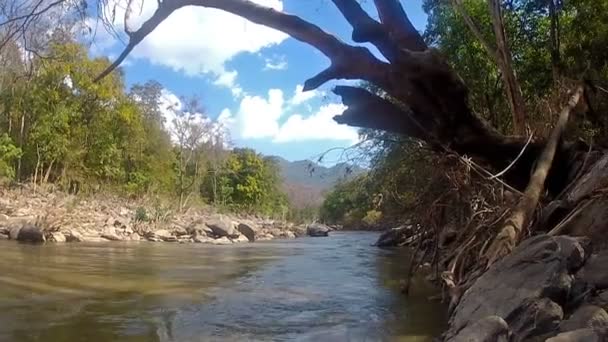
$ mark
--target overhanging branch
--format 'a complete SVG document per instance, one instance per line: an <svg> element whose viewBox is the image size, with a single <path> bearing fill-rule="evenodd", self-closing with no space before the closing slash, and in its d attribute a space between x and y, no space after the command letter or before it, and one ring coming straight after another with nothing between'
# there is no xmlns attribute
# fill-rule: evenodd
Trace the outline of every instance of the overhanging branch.
<svg viewBox="0 0 608 342"><path fill-rule="evenodd" d="M415 51L423 51L428 47L407 16L399 0L374 0L381 22L389 32L392 38L400 48Z"/></svg>
<svg viewBox="0 0 608 342"><path fill-rule="evenodd" d="M172 13L177 9L186 6L196 6L219 9L242 17L252 22L266 26L283 32L300 41L308 44L319 50L331 60L332 67L311 79L308 83L307 90L313 89L333 78L356 79L363 79L373 82L382 78L388 71L387 64L377 59L365 48L348 45L336 37L324 31L319 27L296 16L277 11L271 8L258 5L248 0L165 0L150 19L144 23L140 29L131 33L129 43L116 61L99 76L96 80L103 78L118 66L136 45L140 43L147 35Z"/></svg>

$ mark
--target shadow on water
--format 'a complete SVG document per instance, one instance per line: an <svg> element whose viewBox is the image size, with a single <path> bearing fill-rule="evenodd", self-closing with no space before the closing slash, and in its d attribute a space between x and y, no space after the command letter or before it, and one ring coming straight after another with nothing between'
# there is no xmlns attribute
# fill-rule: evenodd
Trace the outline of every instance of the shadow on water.
<svg viewBox="0 0 608 342"><path fill-rule="evenodd" d="M407 274L408 257L401 251L388 251L369 247L377 235L370 233L338 233L329 238L308 238L286 241L226 246L157 244L147 243L133 244L109 243L105 244L23 245L6 242L0 244L0 340L21 341L340 341L372 341L385 340L424 341L441 330L444 319L442 307L427 300L429 289L421 283L415 283L410 298L399 294L399 280Z"/></svg>

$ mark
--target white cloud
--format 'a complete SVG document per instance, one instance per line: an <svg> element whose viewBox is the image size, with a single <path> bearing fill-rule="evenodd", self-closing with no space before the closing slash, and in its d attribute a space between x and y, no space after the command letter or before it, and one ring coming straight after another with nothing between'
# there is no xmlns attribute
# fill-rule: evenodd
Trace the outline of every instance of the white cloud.
<svg viewBox="0 0 608 342"><path fill-rule="evenodd" d="M333 103L322 106L314 113L308 116L297 114L292 114L281 124L281 118L290 112L296 96L302 92L299 85L293 98L288 101L284 100L282 91L278 89L271 89L268 93L268 98L248 95L243 98L236 114L231 113L230 109L224 109L217 120L233 130L238 136L244 139L269 139L274 142L278 143L313 140L339 140L354 143L358 141L358 134L356 128L338 124L333 120L333 116L341 114L346 108L341 104ZM302 103L309 99L300 99L294 102Z"/></svg>
<svg viewBox="0 0 608 342"><path fill-rule="evenodd" d="M312 90L305 92L303 90L303 85L297 85L295 90L294 95L290 101L291 105L299 105L312 99L313 98L322 94L320 91L316 90Z"/></svg>
<svg viewBox="0 0 608 342"><path fill-rule="evenodd" d="M288 64L286 60L284 55L280 55L282 56L275 56L272 58L265 58L265 65L264 70L286 70L288 66Z"/></svg>
<svg viewBox="0 0 608 342"><path fill-rule="evenodd" d="M289 142L311 140L341 140L356 143L359 139L358 134L356 129L345 125L341 125L334 121L333 117L342 113L347 108L341 104L333 103L320 107L317 112L305 118L299 114L295 114L289 117L285 123L280 128L274 139L275 142Z"/></svg>
<svg viewBox="0 0 608 342"><path fill-rule="evenodd" d="M268 99L257 96L245 96L241 101L239 109L236 118L237 128L240 132L241 137L246 138L264 138L273 137L278 131L279 127L278 122L283 112L283 107L284 103L283 92L279 89L270 89L268 93Z"/></svg>
<svg viewBox="0 0 608 342"><path fill-rule="evenodd" d="M137 46L131 54L136 58L146 59L154 64L165 66L190 76L209 74L215 79L215 84L231 88L236 87L236 71L226 71L225 63L237 55L244 52L255 53L266 47L276 45L287 39L287 35L273 29L252 23L238 16L216 9L189 6L177 10L164 21ZM158 1L149 1L135 0L128 25L132 31L139 28L143 22L153 14L157 6ZM119 5L115 7L113 3L105 7L106 15L110 15L115 11L115 21L116 29L122 31L126 0L116 0ZM283 7L283 0L253 0L253 2L282 11ZM102 42L106 49L106 42Z"/></svg>

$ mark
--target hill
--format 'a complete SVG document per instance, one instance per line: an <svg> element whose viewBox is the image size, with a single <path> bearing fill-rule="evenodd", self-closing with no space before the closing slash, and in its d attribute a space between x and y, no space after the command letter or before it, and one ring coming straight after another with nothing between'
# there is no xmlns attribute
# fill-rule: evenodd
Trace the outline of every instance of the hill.
<svg viewBox="0 0 608 342"><path fill-rule="evenodd" d="M330 167L326 167L309 160L303 160L291 162L281 157L273 156L272 158L276 161L280 169L283 180L284 191L288 194L290 200L293 205L300 208L313 205L319 205L323 200L323 194L341 180L350 179L365 172L365 169L355 165L350 165L346 163L340 163Z"/></svg>

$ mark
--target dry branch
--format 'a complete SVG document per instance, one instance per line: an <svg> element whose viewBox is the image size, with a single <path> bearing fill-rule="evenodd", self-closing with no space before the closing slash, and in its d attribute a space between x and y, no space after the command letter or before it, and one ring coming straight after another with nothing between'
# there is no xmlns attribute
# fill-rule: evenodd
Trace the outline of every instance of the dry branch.
<svg viewBox="0 0 608 342"><path fill-rule="evenodd" d="M517 243L523 230L527 227L538 204L540 196L543 191L546 178L549 171L552 166L555 154L562 135L566 128L571 112L578 104L583 94L584 90L584 86L579 86L574 93L567 104L561 112L557 124L553 129L544 149L540 156L529 183L520 202L497 235L489 249L487 254L488 260L488 266L498 259L511 251Z"/></svg>

